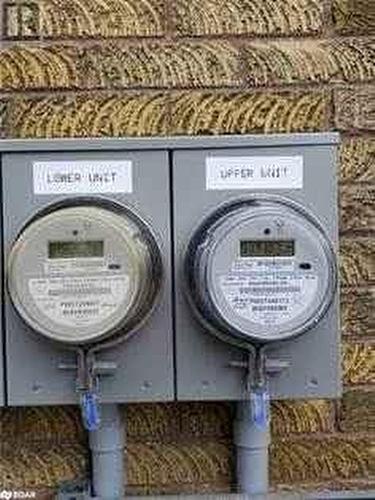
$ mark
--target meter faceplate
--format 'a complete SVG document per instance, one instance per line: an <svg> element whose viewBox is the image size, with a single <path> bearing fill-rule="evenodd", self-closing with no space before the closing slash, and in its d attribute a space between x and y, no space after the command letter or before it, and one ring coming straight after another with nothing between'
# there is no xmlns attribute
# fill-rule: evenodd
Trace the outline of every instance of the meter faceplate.
<svg viewBox="0 0 375 500"><path fill-rule="evenodd" d="M8 261L8 286L14 304L22 318L36 331L52 339L64 342L79 344L98 341L120 330L125 333L135 326L150 310L157 292L161 274L160 259L157 246L147 228L141 221L110 209L87 205L59 208L37 218L26 226L12 246Z"/></svg>
<svg viewBox="0 0 375 500"><path fill-rule="evenodd" d="M336 283L335 256L329 241L319 223L299 206L285 199L255 197L219 207L196 231L189 244L185 259L185 271L191 300L201 317L213 332L225 337L229 341L267 342L286 339L305 332L320 320L332 301Z"/></svg>

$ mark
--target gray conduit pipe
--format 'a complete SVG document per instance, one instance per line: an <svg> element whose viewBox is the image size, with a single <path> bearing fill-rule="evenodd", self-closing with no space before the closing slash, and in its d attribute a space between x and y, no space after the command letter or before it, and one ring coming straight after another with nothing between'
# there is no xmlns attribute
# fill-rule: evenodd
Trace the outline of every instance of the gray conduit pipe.
<svg viewBox="0 0 375 500"><path fill-rule="evenodd" d="M234 425L234 439L237 455L236 459L238 487L242 493L253 495L266 495L268 491L268 487L269 483L268 474L269 467L268 462L268 452L270 441L270 425L268 420L266 425L261 427L254 423L250 401L241 401L237 403L236 413L236 417Z"/></svg>
<svg viewBox="0 0 375 500"><path fill-rule="evenodd" d="M123 500L125 479L124 455L125 439L124 424L121 418L119 406L115 404L102 404L100 408L101 422L98 430L89 432L89 441L92 458L92 476L93 498L97 498L101 500Z"/></svg>

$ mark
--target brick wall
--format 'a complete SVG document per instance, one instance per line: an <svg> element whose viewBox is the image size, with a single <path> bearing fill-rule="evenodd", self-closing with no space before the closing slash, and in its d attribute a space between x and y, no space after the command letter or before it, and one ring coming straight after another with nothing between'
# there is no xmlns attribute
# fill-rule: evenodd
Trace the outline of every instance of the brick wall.
<svg viewBox="0 0 375 500"><path fill-rule="evenodd" d="M36 137L297 132L339 130L343 135L340 170L342 316L345 386L344 397L339 403L324 401L273 403L272 483L276 487L375 487L375 382L374 273L373 257L375 149L375 0L3 0L0 60L0 136L5 137ZM226 404L131 405L128 409L128 458L130 491L137 492L227 491L234 485L231 419L233 408ZM85 476L87 467L86 441L77 410L70 408L22 408L0 410L0 487L30 488L50 492L62 481Z"/></svg>

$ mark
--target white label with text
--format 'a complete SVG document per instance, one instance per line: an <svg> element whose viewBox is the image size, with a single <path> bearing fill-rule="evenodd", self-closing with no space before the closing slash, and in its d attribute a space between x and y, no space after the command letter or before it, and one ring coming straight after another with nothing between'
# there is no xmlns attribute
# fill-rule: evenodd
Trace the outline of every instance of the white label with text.
<svg viewBox="0 0 375 500"><path fill-rule="evenodd" d="M78 194L103 193L129 193L133 191L132 178L132 161L110 161L46 161L33 163L33 182L35 194L67 194L71 193Z"/></svg>
<svg viewBox="0 0 375 500"><path fill-rule="evenodd" d="M206 158L206 190L249 189L302 189L303 185L303 156L278 157L274 156L254 157L210 157Z"/></svg>

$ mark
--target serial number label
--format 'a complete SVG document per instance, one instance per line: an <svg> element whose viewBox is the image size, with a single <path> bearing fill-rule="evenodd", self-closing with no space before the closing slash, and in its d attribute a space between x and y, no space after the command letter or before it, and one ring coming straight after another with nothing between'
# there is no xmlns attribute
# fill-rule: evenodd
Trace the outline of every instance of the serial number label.
<svg viewBox="0 0 375 500"><path fill-rule="evenodd" d="M255 157L210 157L206 158L206 190L249 189L299 189L303 188L303 156L278 157L274 156L253 156Z"/></svg>
<svg viewBox="0 0 375 500"><path fill-rule="evenodd" d="M245 263L242 258L234 262L230 271L220 278L220 282L222 293L234 312L244 318L260 325L281 325L297 317L311 304L317 292L318 282L318 277L314 272L302 273L294 267L294 259L288 259L289 267L285 266L282 259L273 259L271 268L267 259L253 258L247 258Z"/></svg>

